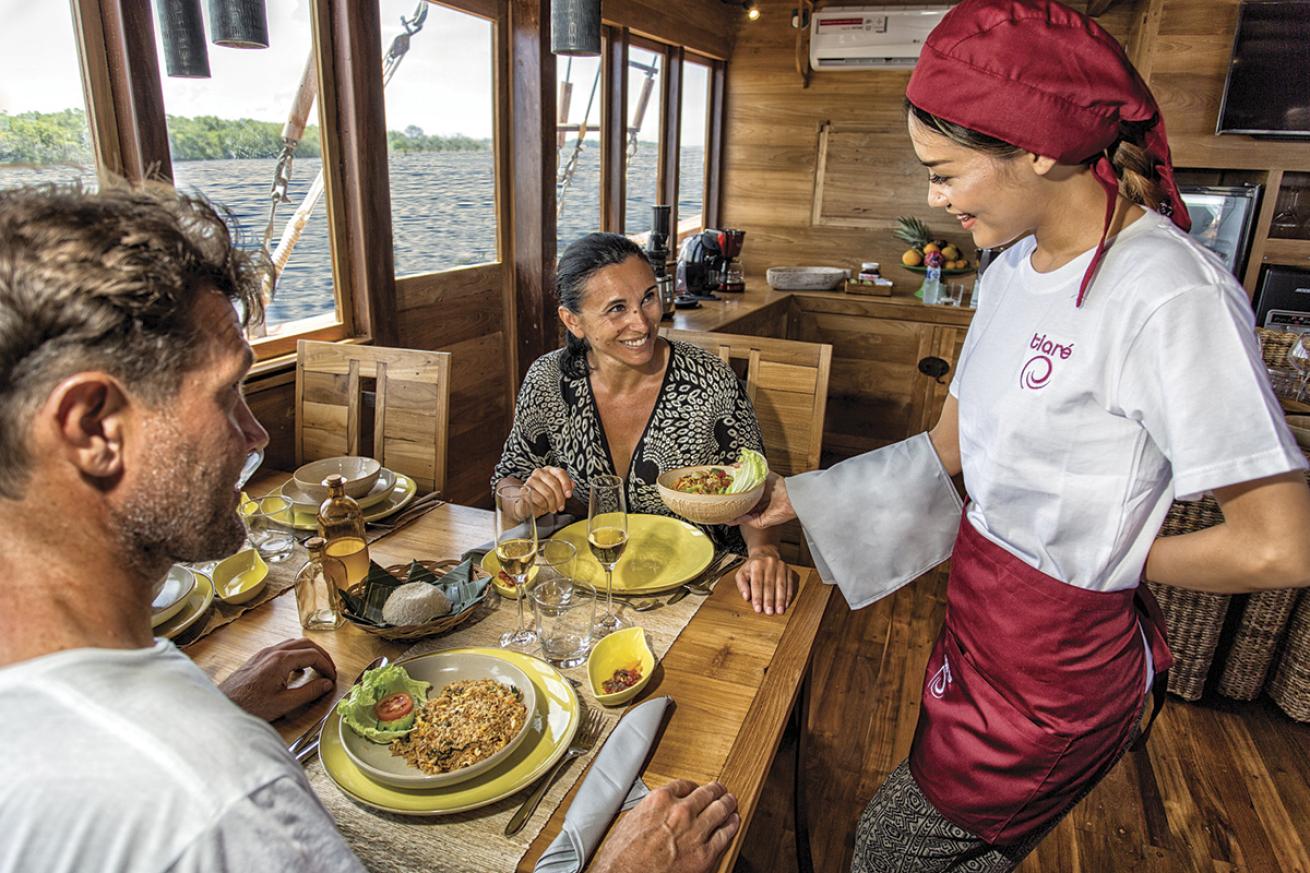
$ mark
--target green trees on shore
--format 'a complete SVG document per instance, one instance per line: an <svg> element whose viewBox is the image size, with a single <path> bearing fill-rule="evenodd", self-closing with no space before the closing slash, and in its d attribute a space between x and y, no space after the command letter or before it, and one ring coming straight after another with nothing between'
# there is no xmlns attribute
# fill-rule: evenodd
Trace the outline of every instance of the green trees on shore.
<svg viewBox="0 0 1310 873"><path fill-rule="evenodd" d="M0 164L90 164L92 155L85 113L76 108L57 112L0 113ZM282 148L280 124L249 119L221 119L214 116L168 116L168 124L171 150L174 161L246 158L275 158ZM447 137L424 134L421 128L411 126L404 131L388 131L388 146L392 152L402 153L458 151L486 151L490 142L459 135ZM297 157L318 157L320 153L319 132L317 126L310 126L297 148Z"/></svg>

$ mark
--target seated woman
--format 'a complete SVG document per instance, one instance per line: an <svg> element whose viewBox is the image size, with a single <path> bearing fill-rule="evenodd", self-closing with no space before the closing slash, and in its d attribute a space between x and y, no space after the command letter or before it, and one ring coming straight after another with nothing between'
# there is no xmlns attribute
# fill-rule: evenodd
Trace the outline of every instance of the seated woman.
<svg viewBox="0 0 1310 873"><path fill-rule="evenodd" d="M657 337L662 312L654 274L641 248L620 234L593 233L570 245L560 259L557 272L560 316L567 330L565 347L540 357L530 368L521 387L513 426L492 480L525 483L531 491L535 514L563 510L576 491L584 507L589 483L597 475L618 475L626 481L629 512L672 515L660 499L655 482L662 471L690 465L733 463L743 447L764 452L756 415L736 374L718 358L693 345ZM765 614L785 611L795 591L795 577L779 557L776 532L715 526L705 528L717 546L748 555L735 580L744 598Z"/></svg>

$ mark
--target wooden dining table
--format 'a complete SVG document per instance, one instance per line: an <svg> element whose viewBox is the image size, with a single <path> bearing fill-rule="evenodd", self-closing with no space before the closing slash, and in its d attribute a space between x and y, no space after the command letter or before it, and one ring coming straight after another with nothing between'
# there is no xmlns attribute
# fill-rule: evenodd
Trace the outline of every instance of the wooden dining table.
<svg viewBox="0 0 1310 873"><path fill-rule="evenodd" d="M667 694L677 704L641 776L653 788L679 778L703 782L719 779L737 798L742 827L717 869L730 871L745 839L785 728L801 693L818 628L832 590L811 568L795 567L800 580L797 594L786 614L756 614L727 577L709 595L663 658L651 682L632 703ZM494 527L491 511L444 503L369 545L372 559L381 564L456 557L490 539ZM287 591L183 649L212 679L219 682L261 648L302 634L293 592ZM362 668L378 655L400 656L412 643L383 640L348 624L336 630L308 635L330 653L338 669L335 692L273 724L288 742L316 722L348 688ZM517 870L529 871L558 832L579 779L520 861ZM264 473L252 483L251 493L262 493L280 484L287 474ZM507 600L497 608L514 608Z"/></svg>

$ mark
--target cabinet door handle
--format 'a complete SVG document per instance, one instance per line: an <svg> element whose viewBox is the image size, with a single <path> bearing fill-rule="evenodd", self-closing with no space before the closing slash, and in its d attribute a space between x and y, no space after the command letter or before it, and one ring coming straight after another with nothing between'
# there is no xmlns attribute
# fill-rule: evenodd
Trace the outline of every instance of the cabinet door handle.
<svg viewBox="0 0 1310 873"><path fill-rule="evenodd" d="M933 356L929 356L921 359L918 363L918 370L922 373L933 378L939 384L945 384L942 377L949 373L951 368L949 363L945 360L939 357Z"/></svg>

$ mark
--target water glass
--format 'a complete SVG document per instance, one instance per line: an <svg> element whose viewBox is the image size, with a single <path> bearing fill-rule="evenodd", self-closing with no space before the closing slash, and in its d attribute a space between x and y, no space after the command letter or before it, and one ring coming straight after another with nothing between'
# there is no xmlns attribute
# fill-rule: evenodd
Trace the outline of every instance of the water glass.
<svg viewBox="0 0 1310 873"><path fill-rule="evenodd" d="M247 516L248 533L251 542L267 562L274 563L286 560L293 553L296 542L294 531L293 516L294 510L291 501L279 495L269 495L257 501L257 505Z"/></svg>
<svg viewBox="0 0 1310 873"><path fill-rule="evenodd" d="M966 286L962 283L946 283L942 285L942 293L938 301L939 304L955 306L961 306L963 302L966 292Z"/></svg>
<svg viewBox="0 0 1310 873"><path fill-rule="evenodd" d="M532 603L536 630L544 658L558 667L567 668L577 666L585 662L592 643L592 630L595 619L596 599L595 589L586 583L563 578L539 579L529 592Z"/></svg>
<svg viewBox="0 0 1310 873"><path fill-rule="evenodd" d="M571 581L573 577L574 562L577 554L576 549L572 543L562 540L545 540L540 542L532 577L529 581L529 586L552 581Z"/></svg>

